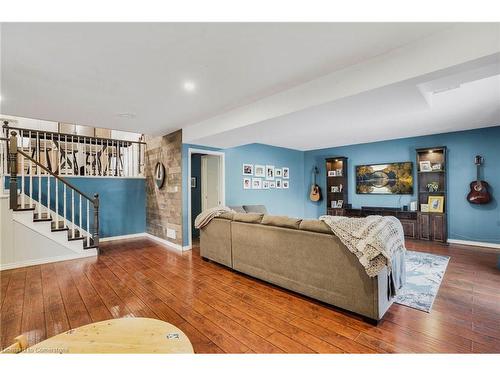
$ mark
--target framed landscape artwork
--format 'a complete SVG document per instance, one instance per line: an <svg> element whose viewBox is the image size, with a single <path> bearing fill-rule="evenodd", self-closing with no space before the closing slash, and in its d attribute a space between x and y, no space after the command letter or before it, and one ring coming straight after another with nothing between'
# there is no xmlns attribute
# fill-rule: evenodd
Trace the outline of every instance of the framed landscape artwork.
<svg viewBox="0 0 500 375"><path fill-rule="evenodd" d="M400 162L398 163L380 164L364 165L356 166L356 194L413 194L413 166L412 162Z"/></svg>

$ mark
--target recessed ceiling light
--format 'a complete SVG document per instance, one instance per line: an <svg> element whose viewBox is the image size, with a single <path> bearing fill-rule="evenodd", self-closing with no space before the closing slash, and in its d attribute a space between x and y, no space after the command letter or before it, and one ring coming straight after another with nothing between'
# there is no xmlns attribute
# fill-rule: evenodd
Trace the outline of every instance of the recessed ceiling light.
<svg viewBox="0 0 500 375"><path fill-rule="evenodd" d="M133 119L137 116L135 114L131 113L120 113L116 115L123 118L131 119Z"/></svg>
<svg viewBox="0 0 500 375"><path fill-rule="evenodd" d="M196 89L196 84L192 81L186 81L183 83L183 87L185 91L190 92L194 92Z"/></svg>

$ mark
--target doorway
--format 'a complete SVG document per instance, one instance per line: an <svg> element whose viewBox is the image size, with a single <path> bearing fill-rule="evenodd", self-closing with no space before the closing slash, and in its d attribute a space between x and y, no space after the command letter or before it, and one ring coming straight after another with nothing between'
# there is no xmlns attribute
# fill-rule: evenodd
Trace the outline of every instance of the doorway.
<svg viewBox="0 0 500 375"><path fill-rule="evenodd" d="M204 210L225 204L224 171L224 153L215 151L193 149L189 148L189 164L188 209L188 233L190 241L189 245L192 247L193 243L198 244L199 232L194 226L195 218Z"/></svg>

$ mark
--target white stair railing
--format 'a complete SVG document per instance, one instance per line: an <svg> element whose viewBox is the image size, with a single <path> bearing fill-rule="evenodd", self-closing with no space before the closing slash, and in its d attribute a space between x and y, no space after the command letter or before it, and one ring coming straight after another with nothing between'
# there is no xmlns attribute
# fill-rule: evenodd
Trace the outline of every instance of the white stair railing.
<svg viewBox="0 0 500 375"><path fill-rule="evenodd" d="M19 141L18 147L52 172L58 175L77 176L144 177L145 143L138 141L130 141L78 135L12 127L6 122L3 127L7 139L10 131L16 131ZM25 173L31 175L32 171L31 166ZM35 167L35 173L39 169ZM25 170L25 166L20 166Z"/></svg>
<svg viewBox="0 0 500 375"><path fill-rule="evenodd" d="M30 204L34 203L37 215L35 216L40 220L54 221L55 229L67 229L70 234L69 239L77 239L84 238L85 247L99 247L99 198L97 194L92 197L88 196L63 178L57 175L23 150L24 146L18 139L16 131L11 132L8 147L8 157L10 177L10 207L15 210L28 208L24 205L26 194L30 199ZM29 189L26 185L26 165L33 165L37 171L35 176L33 170L29 169ZM21 190L21 202L18 201L18 186ZM60 228L60 220L61 216L63 221L63 227ZM61 189L59 185L62 185L62 196L60 196ZM77 222L79 226L77 235ZM83 222L87 225L82 227ZM32 184L35 179L35 185ZM4 141L0 142L8 144Z"/></svg>

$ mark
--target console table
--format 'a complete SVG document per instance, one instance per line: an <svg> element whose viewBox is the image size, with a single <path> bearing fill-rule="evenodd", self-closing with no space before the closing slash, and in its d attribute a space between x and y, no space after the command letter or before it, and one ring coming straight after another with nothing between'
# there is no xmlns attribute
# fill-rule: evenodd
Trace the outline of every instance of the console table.
<svg viewBox="0 0 500 375"><path fill-rule="evenodd" d="M393 216L399 219L402 224L405 236L408 238L417 239L418 235L417 212L413 211L406 211L396 208L372 207L363 207L359 209L351 208L331 208L327 210L328 215L337 216L360 217L364 217L372 215L389 216Z"/></svg>

